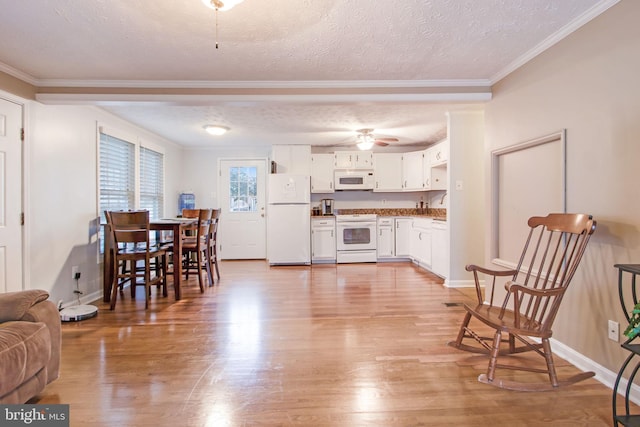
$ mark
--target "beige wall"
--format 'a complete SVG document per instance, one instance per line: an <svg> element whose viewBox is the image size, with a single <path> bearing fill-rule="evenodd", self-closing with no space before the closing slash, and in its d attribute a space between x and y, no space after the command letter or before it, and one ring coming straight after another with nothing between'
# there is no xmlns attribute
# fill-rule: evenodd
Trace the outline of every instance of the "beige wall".
<svg viewBox="0 0 640 427"><path fill-rule="evenodd" d="M20 97L26 99L31 100L35 99L36 88L32 85L23 81L3 72L0 72L0 88L5 91L9 93Z"/></svg>
<svg viewBox="0 0 640 427"><path fill-rule="evenodd" d="M76 286L71 278L71 266L79 266L82 275L78 286L91 301L101 292L101 265L95 240L97 209L97 123L115 128L164 148L165 154L166 211L174 214L173 206L178 194L177 184L182 178L182 149L176 145L138 128L95 107L83 106L53 106L32 102L28 104L25 161L27 208L26 215L26 254L27 288L38 288L48 290L53 301L76 302L76 296L72 293Z"/></svg>
<svg viewBox="0 0 640 427"><path fill-rule="evenodd" d="M598 222L598 227L555 323L554 338L616 373L625 355L617 343L607 339L607 319L620 321L620 332L626 325L617 297L617 270L612 266L616 263L640 263L640 196L638 188L640 181L640 87L637 82L640 75L640 29L636 19L640 14L640 1L624 0L605 13L501 81L493 87L493 99L485 110L485 132L487 155L491 150L546 135L564 128L567 132L567 211L592 214Z"/></svg>

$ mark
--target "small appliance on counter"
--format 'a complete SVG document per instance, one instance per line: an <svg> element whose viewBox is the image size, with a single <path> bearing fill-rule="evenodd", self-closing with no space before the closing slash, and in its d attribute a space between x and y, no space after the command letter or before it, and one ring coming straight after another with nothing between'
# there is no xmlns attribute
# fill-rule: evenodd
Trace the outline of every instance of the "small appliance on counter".
<svg viewBox="0 0 640 427"><path fill-rule="evenodd" d="M321 202L321 209L322 215L334 215L334 210L333 208L334 204L334 200L332 199L321 199L320 204Z"/></svg>

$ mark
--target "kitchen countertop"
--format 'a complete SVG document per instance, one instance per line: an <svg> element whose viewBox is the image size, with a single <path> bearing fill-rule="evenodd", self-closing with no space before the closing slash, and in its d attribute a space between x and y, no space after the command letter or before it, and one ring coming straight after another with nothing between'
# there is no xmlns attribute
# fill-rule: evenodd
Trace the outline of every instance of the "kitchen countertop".
<svg viewBox="0 0 640 427"><path fill-rule="evenodd" d="M413 208L392 208L388 209L335 209L335 215L360 214L375 214L379 216L408 217L418 217L431 218L435 220L446 221L446 209L428 208L425 209L425 213L418 213L417 209ZM328 218L334 217L334 215L312 215L312 217L319 218L323 217Z"/></svg>

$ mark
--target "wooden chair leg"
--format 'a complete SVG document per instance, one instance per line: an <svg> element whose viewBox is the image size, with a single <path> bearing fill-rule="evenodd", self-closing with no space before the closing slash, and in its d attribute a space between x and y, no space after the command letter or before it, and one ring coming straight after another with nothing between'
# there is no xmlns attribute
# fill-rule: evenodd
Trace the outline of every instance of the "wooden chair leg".
<svg viewBox="0 0 640 427"><path fill-rule="evenodd" d="M217 250L215 246L214 245L213 252L213 256L215 269L218 280L219 282L220 278L220 274L218 265L217 254Z"/></svg>
<svg viewBox="0 0 640 427"><path fill-rule="evenodd" d="M204 293L204 287L202 275L202 252L203 251L199 250L196 256L197 268L198 276L198 280L201 293Z"/></svg>
<svg viewBox="0 0 640 427"><path fill-rule="evenodd" d="M167 258L166 254L164 255L163 255L161 260L162 264L160 269L162 276L162 282L163 296L166 297L168 296L167 275Z"/></svg>
<svg viewBox="0 0 640 427"><path fill-rule="evenodd" d="M114 310L116 303L119 286L118 281L118 267L117 262L114 262L113 275L113 280L111 292L110 306L110 310Z"/></svg>
<svg viewBox="0 0 640 427"><path fill-rule="evenodd" d="M144 281L145 303L145 309L148 309L149 307L150 292L151 290L149 285L150 281L150 268L149 263L146 263L145 268L144 277Z"/></svg>
<svg viewBox="0 0 640 427"><path fill-rule="evenodd" d="M465 316L462 323L458 333L458 335L455 341L456 346L460 346L464 337L465 333L465 331L471 319L471 314L468 312L466 312Z"/></svg>
<svg viewBox="0 0 640 427"><path fill-rule="evenodd" d="M557 388L559 384L555 369L550 343L548 338L542 339L542 344L549 377L552 386Z"/></svg>
<svg viewBox="0 0 640 427"><path fill-rule="evenodd" d="M205 250L205 266L210 287L214 285L213 273L212 271L211 258L210 249L207 244L207 248Z"/></svg>
<svg viewBox="0 0 640 427"><path fill-rule="evenodd" d="M497 361L500 352L501 336L501 331L497 330L494 337L492 349L490 356L490 359L487 372L487 379L491 382L494 380Z"/></svg>

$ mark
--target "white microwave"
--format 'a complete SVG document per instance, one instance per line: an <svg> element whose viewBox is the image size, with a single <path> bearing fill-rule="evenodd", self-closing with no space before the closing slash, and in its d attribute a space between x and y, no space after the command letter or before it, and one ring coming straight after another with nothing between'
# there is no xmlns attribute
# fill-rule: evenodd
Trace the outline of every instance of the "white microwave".
<svg viewBox="0 0 640 427"><path fill-rule="evenodd" d="M373 190L375 183L373 170L334 170L334 184L335 190Z"/></svg>

